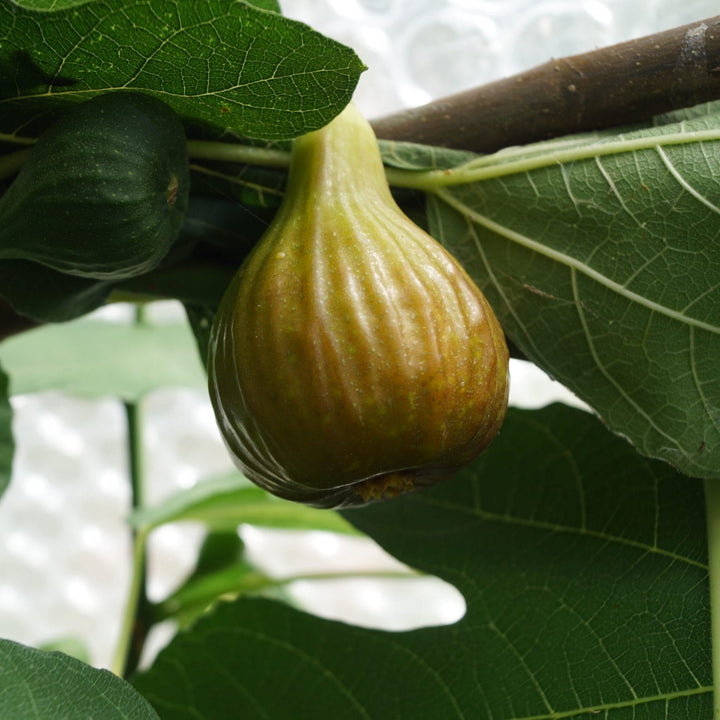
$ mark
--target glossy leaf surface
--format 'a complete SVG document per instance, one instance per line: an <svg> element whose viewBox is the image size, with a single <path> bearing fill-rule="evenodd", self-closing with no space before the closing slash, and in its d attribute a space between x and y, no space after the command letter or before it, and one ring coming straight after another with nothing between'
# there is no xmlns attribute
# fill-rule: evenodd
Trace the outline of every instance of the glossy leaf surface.
<svg viewBox="0 0 720 720"><path fill-rule="evenodd" d="M168 103L183 117L264 139L296 136L325 124L347 104L364 66L353 51L304 25L268 10L269 3L211 0L190 3L173 0L148 0L130 5L122 0L90 0L82 4L62 2L55 13L39 12L7 2L0 5L0 73L5 78L0 95L0 108L5 116L0 132L14 131L17 118L85 99L104 91L129 89L151 93ZM46 10L48 3L42 2L33 6Z"/></svg>
<svg viewBox="0 0 720 720"><path fill-rule="evenodd" d="M641 453L666 460L687 474L702 477L720 477L720 381L716 360L720 355L720 154L720 115L715 114L626 134L608 133L564 139L478 158L432 179L429 210L431 231L462 261L488 297L509 336L527 356L589 403L613 430L629 438Z"/></svg>
<svg viewBox="0 0 720 720"><path fill-rule="evenodd" d="M45 652L0 639L0 714L4 719L31 720L86 718L100 718L107 720L158 720L158 716L151 706L126 682L106 670L98 670L60 652Z"/></svg>
<svg viewBox="0 0 720 720"><path fill-rule="evenodd" d="M401 561L451 582L466 596L467 615L455 625L398 633L364 630L315 618L273 602L247 599L222 607L176 639L135 683L165 718L229 718L241 713L271 717L389 719L407 717L531 720L595 717L611 720L665 717L686 720L709 716L711 707L709 631L704 515L701 484L679 476L665 464L640 458L624 441L607 432L593 416L558 404L536 412L511 410L501 435L472 468L450 481L400 499L343 513Z"/></svg>

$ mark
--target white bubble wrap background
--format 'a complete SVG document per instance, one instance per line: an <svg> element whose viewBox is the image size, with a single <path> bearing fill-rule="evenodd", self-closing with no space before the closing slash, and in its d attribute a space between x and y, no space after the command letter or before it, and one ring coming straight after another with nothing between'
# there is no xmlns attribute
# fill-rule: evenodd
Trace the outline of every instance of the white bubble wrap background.
<svg viewBox="0 0 720 720"><path fill-rule="evenodd" d="M17 452L12 486L0 500L0 636L35 645L74 635L87 643L93 664L107 667L113 654L129 576L129 542L124 520L129 507L123 406L112 400L88 401L50 393L13 398ZM284 12L355 48L369 68L360 81L356 101L367 116L376 116L509 75L545 61L706 18L718 12L717 3L706 0L542 0L282 0ZM171 390L155 392L143 403L149 502L231 467L218 435L206 394ZM462 615L464 603L455 590L431 578L409 581L332 581L296 583L292 589L297 600L320 615L393 630L453 621ZM251 554L268 572L280 576L305 572L394 569L397 564L371 542L312 533L301 535L246 528L241 531ZM202 530L192 525L175 525L156 531L151 544L149 593L157 600L175 587L192 565ZM511 403L536 407L557 398L573 400L567 392L525 364L513 363ZM150 648L161 646L168 634L157 633Z"/></svg>

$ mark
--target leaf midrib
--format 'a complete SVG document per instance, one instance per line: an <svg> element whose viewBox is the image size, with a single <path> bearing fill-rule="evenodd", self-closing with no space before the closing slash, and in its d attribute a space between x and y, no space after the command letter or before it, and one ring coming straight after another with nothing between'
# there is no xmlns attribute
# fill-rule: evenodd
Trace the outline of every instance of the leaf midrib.
<svg viewBox="0 0 720 720"><path fill-rule="evenodd" d="M707 564L648 543L624 538L597 530L560 524L483 510L478 507L468 508L449 503L440 502L436 500L425 500L419 497L415 501L426 505L469 515L486 522L499 522L509 525L556 533L571 534L601 540L605 542L617 544L652 554L668 558L703 570L708 571Z"/></svg>
<svg viewBox="0 0 720 720"><path fill-rule="evenodd" d="M575 258L530 238L503 225L472 209L444 188L435 192L439 199L474 222L492 232L553 261L572 269L593 280L602 286L631 302L676 321L720 336L720 327L698 319L690 317L681 312L655 302L631 290Z"/></svg>
<svg viewBox="0 0 720 720"><path fill-rule="evenodd" d="M496 179L510 175L525 174L539 169L556 167L569 163L595 159L599 157L617 155L686 144L720 141L720 127L706 130L681 131L630 138L620 135L612 140L604 139L562 142L558 149L550 150L540 146L523 146L480 157L453 169L435 170L410 170L395 168L387 168L388 177L392 185L431 192L437 192L444 188ZM509 159L516 155L518 159Z"/></svg>
<svg viewBox="0 0 720 720"><path fill-rule="evenodd" d="M635 698L631 700L605 704L554 713L529 716L518 716L506 720L564 720L570 718L602 713L610 711L636 707L656 702L666 702L713 692L713 686L701 686L697 688L652 696Z"/></svg>

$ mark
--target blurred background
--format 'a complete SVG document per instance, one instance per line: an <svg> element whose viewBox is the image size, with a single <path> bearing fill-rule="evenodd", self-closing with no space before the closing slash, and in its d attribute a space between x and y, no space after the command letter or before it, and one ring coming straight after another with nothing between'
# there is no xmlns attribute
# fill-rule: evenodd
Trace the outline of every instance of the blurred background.
<svg viewBox="0 0 720 720"><path fill-rule="evenodd" d="M16 454L12 484L0 501L0 636L35 646L75 636L87 646L93 665L108 666L114 650L129 577L129 538L125 520L130 506L123 404L112 398L91 401L54 392L13 397ZM355 101L367 117L376 117L503 77L549 60L700 20L717 13L717 3L706 0L420 0L280 0L285 13L354 48L369 68L360 79ZM206 391L170 388L152 393L142 402L148 503L153 504L179 490L232 468L219 437ZM295 601L314 613L358 624L395 630L456 621L465 611L461 595L434 577L409 580L389 579L298 581L288 588ZM399 566L371 541L316 532L302 534L245 527L239 529L252 559L272 575L281 577L313 572L392 571ZM149 596L158 601L175 588L193 565L203 529L188 523L159 528L151 537ZM556 399L578 404L571 394L529 365L512 361L511 404L536 408ZM182 322L183 312L172 303L161 303L151 311L155 322ZM98 316L108 322L129 322L133 309L120 306L101 311ZM149 654L161 647L173 629L164 627L150 639Z"/></svg>

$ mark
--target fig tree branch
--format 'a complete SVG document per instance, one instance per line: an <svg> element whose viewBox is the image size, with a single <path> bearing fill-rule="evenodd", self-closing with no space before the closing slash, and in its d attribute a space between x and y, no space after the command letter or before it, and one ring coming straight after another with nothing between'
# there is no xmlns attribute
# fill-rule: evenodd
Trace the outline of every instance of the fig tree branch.
<svg viewBox="0 0 720 720"><path fill-rule="evenodd" d="M596 130L641 122L663 113L720 98L720 20L719 16L594 51L550 61L524 72L412 109L375 120L372 125L380 138L490 153L507 146L520 145L573 133Z"/></svg>

